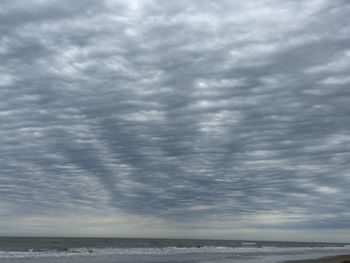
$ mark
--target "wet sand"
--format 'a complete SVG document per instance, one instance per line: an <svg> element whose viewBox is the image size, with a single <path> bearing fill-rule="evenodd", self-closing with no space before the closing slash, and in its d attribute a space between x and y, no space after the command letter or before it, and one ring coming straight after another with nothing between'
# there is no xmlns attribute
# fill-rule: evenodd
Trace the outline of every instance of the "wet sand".
<svg viewBox="0 0 350 263"><path fill-rule="evenodd" d="M284 263L350 263L350 255L340 255L338 256L334 256L321 258L317 259L308 260L292 261L288 261Z"/></svg>
<svg viewBox="0 0 350 263"><path fill-rule="evenodd" d="M17 258L2 258L0 261L2 263L117 263L130 263L141 262L145 260L142 256L133 258L120 256L117 258L111 255L104 255L102 256L83 256L61 257L45 257L39 258L35 257ZM348 255L342 255L336 256L326 257L315 259L306 260L288 261L282 263L350 263L350 254ZM161 257L159 258L155 258L151 261L146 261L157 263L167 262L167 259ZM238 263L241 261L238 259L233 259L231 263ZM184 261L180 260L171 261L180 263Z"/></svg>

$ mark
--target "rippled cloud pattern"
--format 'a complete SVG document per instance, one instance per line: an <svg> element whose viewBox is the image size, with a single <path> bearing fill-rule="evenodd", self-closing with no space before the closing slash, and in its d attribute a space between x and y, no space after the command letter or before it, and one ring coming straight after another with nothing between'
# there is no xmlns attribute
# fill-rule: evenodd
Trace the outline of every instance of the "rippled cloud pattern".
<svg viewBox="0 0 350 263"><path fill-rule="evenodd" d="M11 219L37 216L51 220L42 233L51 233L48 226L54 226L56 215L81 213L99 218L102 210L111 215L123 215L123 222L145 218L181 228L195 222L226 222L223 228L240 227L255 229L309 229L350 228L349 196L350 174L350 92L350 3L346 1L317 0L295 1L225 1L167 1L147 0L143 1L87 0L82 1L4 0L0 4L0 225L9 226ZM21 228L36 234L34 225L21 223Z"/></svg>

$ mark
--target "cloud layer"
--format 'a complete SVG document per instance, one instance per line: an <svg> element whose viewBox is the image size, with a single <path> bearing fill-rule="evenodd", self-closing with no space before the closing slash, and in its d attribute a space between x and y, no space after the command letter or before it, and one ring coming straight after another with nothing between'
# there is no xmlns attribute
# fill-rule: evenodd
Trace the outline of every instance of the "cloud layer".
<svg viewBox="0 0 350 263"><path fill-rule="evenodd" d="M0 160L0 202L2 222L11 218L41 214L46 217L56 213L70 214L78 211L95 217L103 211L113 214L127 216L151 217L171 225L186 225L193 221L224 222L222 228L231 224L248 228L349 228L350 140L350 99L349 95L350 45L350 3L346 1L316 0L300 1L165 1L46 1L42 0L6 1L0 3Z"/></svg>

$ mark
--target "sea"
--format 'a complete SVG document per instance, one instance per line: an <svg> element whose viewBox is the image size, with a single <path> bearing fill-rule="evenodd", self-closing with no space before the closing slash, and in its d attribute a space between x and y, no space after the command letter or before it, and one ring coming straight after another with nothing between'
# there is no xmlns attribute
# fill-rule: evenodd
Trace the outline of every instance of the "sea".
<svg viewBox="0 0 350 263"><path fill-rule="evenodd" d="M63 238L41 237L0 237L0 262L4 259L12 259L48 258L48 262L50 262L49 258L65 258L64 262L68 262L73 257L89 258L94 257L93 262L99 263L99 258L106 258L113 259L109 262L142 263L158 262L161 263L174 263L178 262L189 263L217 263L221 262L254 263L267 263L282 262L288 260L308 259L334 255L346 254L350 254L350 244L340 243L317 243L295 242L262 241L248 240L208 240L186 239L156 239L134 238Z"/></svg>

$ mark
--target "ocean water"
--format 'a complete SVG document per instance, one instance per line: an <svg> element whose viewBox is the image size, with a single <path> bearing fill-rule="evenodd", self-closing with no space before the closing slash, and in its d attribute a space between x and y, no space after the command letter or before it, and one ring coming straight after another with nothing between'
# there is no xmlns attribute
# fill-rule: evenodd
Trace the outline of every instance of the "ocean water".
<svg viewBox="0 0 350 263"><path fill-rule="evenodd" d="M341 243L319 243L287 242L224 240L200 240L178 239L149 239L115 238L40 238L0 237L0 259L17 258L54 257L95 257L94 262L99 262L99 258L104 257L112 258L116 262L125 262L129 263L136 262L159 262L210 263L222 262L255 263L265 263L282 262L286 260L315 258L329 255L350 254L350 245Z"/></svg>

